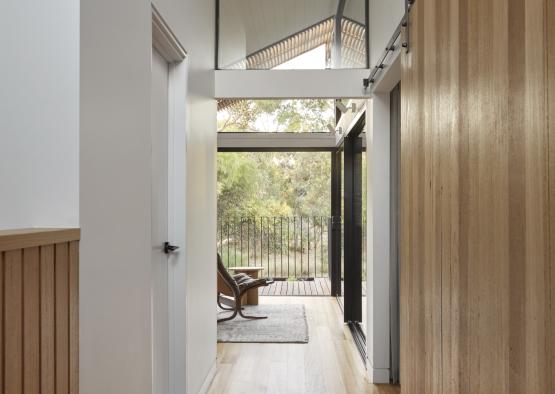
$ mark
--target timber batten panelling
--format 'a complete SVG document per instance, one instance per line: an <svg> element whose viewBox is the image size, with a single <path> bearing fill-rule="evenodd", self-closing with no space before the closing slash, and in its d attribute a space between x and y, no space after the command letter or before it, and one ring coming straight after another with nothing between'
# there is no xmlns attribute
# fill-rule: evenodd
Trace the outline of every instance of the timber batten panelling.
<svg viewBox="0 0 555 394"><path fill-rule="evenodd" d="M0 315L0 387L3 393L57 393L78 394L78 247L80 233L78 229L26 229L0 232L0 305L3 311Z"/></svg>
<svg viewBox="0 0 555 394"><path fill-rule="evenodd" d="M555 331L555 230L555 195L555 90L555 22L555 2L552 1L547 3L547 10L545 14L546 22L547 43L548 47L547 54L547 87L548 91L547 100L548 131L549 167L549 204L550 208L549 217L549 228L550 262L549 269L546 276L550 278L549 298L548 298L550 309L548 310L549 318L548 333ZM548 386L552 392L555 391L555 334L551 334L547 343L547 354L549 355Z"/></svg>
<svg viewBox="0 0 555 394"><path fill-rule="evenodd" d="M401 273L401 389L407 393L555 393L555 174L555 3L547 0L427 0L416 1L410 14L410 52L403 55L401 157Z"/></svg>

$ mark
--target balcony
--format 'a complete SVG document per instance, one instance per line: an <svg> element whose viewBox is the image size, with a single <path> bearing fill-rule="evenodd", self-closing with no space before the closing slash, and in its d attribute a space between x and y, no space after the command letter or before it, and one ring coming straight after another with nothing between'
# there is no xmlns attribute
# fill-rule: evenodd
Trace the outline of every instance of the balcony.
<svg viewBox="0 0 555 394"><path fill-rule="evenodd" d="M259 288L259 294L265 296L331 296L331 290L331 240L331 217L291 217L277 216L273 217L223 217L218 220L218 250L226 267L262 267L261 276L272 278L275 282L270 286ZM363 225L363 260L366 254L365 245L365 225ZM364 294L366 286L364 282L362 286ZM343 259L341 272L343 272ZM343 276L341 282L343 288Z"/></svg>

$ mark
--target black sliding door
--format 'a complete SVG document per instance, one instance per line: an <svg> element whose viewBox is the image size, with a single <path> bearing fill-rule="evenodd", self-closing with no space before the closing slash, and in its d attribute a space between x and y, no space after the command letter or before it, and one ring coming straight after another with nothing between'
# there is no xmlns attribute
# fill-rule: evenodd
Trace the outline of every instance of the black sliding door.
<svg viewBox="0 0 555 394"><path fill-rule="evenodd" d="M362 189L362 161L363 145L361 135L364 125L364 117L361 117L350 132L343 138L343 142L332 155L332 198L331 267L330 271L332 295L337 297L338 301L344 312L344 321L358 326L362 321L362 254L363 250Z"/></svg>
<svg viewBox="0 0 555 394"><path fill-rule="evenodd" d="M400 190L400 149L401 115L401 87L399 83L391 92L390 97L390 178L390 193L391 197L390 214L391 231L390 240L391 243L390 248L391 253L390 268L390 357L390 367L391 381L398 384L400 376L400 325L399 282L400 265L399 256Z"/></svg>
<svg viewBox="0 0 555 394"><path fill-rule="evenodd" d="M342 173L343 169L343 158L344 154L342 145L338 150L331 153L331 213L330 250L330 267L331 295L337 297L342 306L343 262L343 233L342 229L343 213L343 184L344 178Z"/></svg>
<svg viewBox="0 0 555 394"><path fill-rule="evenodd" d="M344 287L344 298L343 305L345 322L358 323L362 321L362 285L361 281L362 275L362 140L360 136L361 129L354 129L344 138L344 182L343 201L344 205L343 214L343 225L344 265L343 269Z"/></svg>

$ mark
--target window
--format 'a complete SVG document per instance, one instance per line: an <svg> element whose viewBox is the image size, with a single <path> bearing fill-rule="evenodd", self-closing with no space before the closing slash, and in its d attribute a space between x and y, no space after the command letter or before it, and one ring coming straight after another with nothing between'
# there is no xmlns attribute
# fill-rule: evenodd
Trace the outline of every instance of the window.
<svg viewBox="0 0 555 394"><path fill-rule="evenodd" d="M331 176L330 152L241 152L241 153L218 153L218 250L225 266L250 265L264 267L263 275L267 277L286 279L309 278L329 278L328 243L330 232Z"/></svg>
<svg viewBox="0 0 555 394"><path fill-rule="evenodd" d="M277 133L290 132L294 133L317 132L330 132L335 127L335 108L333 99L299 99L277 100L237 100L222 100L218 102L217 128L219 132L270 132Z"/></svg>
<svg viewBox="0 0 555 394"><path fill-rule="evenodd" d="M367 27L366 9L367 5L365 0L345 0L339 9L337 0L219 0L218 51L218 67L222 69L312 69L339 68L364 68L368 66L367 51ZM341 29L335 29L338 20L341 24Z"/></svg>

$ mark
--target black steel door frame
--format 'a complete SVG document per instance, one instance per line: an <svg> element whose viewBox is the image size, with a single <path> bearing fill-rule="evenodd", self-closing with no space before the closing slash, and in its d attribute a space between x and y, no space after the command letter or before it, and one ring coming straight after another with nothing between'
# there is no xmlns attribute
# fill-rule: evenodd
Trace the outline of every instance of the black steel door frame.
<svg viewBox="0 0 555 394"><path fill-rule="evenodd" d="M328 264L328 273L331 285L330 295L336 297L341 296L341 203L342 199L341 186L342 173L341 156L339 148L296 148L292 147L288 148L271 147L265 148L249 148L233 147L231 148L218 148L218 153L261 152L330 152L331 168L331 217L330 230L328 234Z"/></svg>
<svg viewBox="0 0 555 394"><path fill-rule="evenodd" d="M400 202L400 151L401 117L401 86L399 82L390 93L390 194L391 198L390 213L390 221L391 225L390 232L390 249L391 253L390 274L390 377L393 383L398 383L400 376L400 334L399 273L400 269L399 250Z"/></svg>
<svg viewBox="0 0 555 394"><path fill-rule="evenodd" d="M362 322L362 316L362 141L360 137L361 128L358 130L354 130L345 137L344 142L344 220L344 297L343 301L345 322Z"/></svg>
<svg viewBox="0 0 555 394"><path fill-rule="evenodd" d="M342 142L332 154L332 180L331 184L332 210L331 271L331 279L332 295L338 297L343 295L343 304L344 322L349 323L357 323L362 321L362 182L362 156L363 148L361 135L365 124L365 118L363 115L345 136ZM343 235L344 286L342 295L341 276L342 238ZM344 183L344 191L341 191L342 179ZM342 151L344 156L343 167L341 157ZM343 221L343 234L341 228L341 221ZM341 213L343 203L343 218Z"/></svg>
<svg viewBox="0 0 555 394"><path fill-rule="evenodd" d="M341 154L342 146L335 151L331 153L331 223L330 227L331 229L329 246L331 244L330 251L330 271L329 269L331 288L331 295L337 297L341 296L342 291L341 284L341 241L342 201L343 196L341 191L342 177L342 167Z"/></svg>

